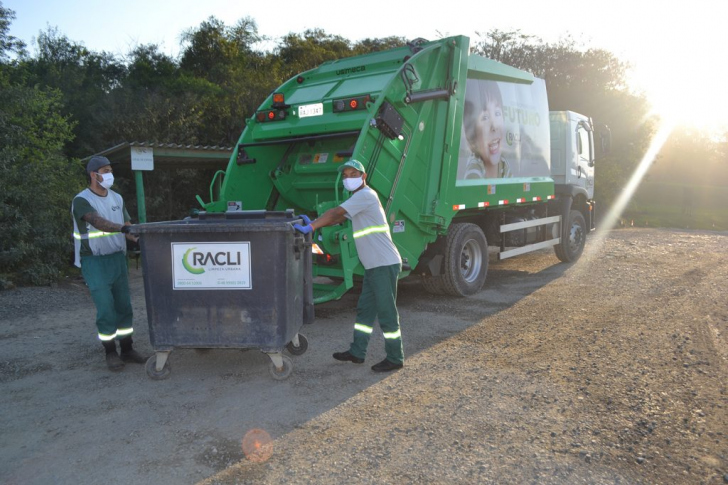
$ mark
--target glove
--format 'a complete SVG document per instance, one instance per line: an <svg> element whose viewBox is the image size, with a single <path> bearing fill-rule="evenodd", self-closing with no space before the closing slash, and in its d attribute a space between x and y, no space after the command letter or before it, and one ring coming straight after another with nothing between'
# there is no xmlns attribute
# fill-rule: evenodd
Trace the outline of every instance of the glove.
<svg viewBox="0 0 728 485"><path fill-rule="evenodd" d="M128 225L122 225L121 228L120 232L124 234L128 234L130 231L130 226Z"/></svg>
<svg viewBox="0 0 728 485"><path fill-rule="evenodd" d="M310 225L311 223L311 221L307 215L303 214L302 213L299 217L303 220L306 225Z"/></svg>
<svg viewBox="0 0 728 485"><path fill-rule="evenodd" d="M305 224L307 225L303 226L299 224L294 224L293 227L296 230L302 233L303 234L307 234L313 232L313 227L309 224Z"/></svg>

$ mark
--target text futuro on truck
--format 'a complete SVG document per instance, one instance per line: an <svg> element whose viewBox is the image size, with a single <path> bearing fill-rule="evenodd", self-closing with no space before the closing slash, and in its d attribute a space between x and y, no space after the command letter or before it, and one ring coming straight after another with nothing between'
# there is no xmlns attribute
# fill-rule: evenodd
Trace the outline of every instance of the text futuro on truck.
<svg viewBox="0 0 728 485"><path fill-rule="evenodd" d="M587 233L594 228L594 136L591 119L573 112L549 112L545 83L530 73L469 53L469 39L463 35L430 42L419 39L403 47L324 63L285 82L266 99L244 129L225 172L218 173L212 183L219 194L208 204L199 199L207 215L235 210L294 210L314 218L346 199L337 168L350 159L360 160L366 168L368 185L378 193L404 264L402 276L418 275L429 292L466 296L481 290L488 270L488 246L499 247L498 257L502 259L553 246L560 261L571 262L581 257ZM314 236L315 303L340 298L365 271L359 262L349 221L343 224L320 229Z"/></svg>

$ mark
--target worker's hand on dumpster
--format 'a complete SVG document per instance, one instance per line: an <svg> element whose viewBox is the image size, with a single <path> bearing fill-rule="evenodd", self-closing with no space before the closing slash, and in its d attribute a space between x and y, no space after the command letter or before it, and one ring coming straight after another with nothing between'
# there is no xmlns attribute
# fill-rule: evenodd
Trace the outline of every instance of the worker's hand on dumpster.
<svg viewBox="0 0 728 485"><path fill-rule="evenodd" d="M303 226L299 224L295 224L293 225L294 229L295 229L303 234L307 234L313 232L313 227L309 224L305 224L307 225Z"/></svg>
<svg viewBox="0 0 728 485"><path fill-rule="evenodd" d="M303 220L304 224L309 225L311 224L311 222L310 218L306 215L304 214L300 214L299 217Z"/></svg>
<svg viewBox="0 0 728 485"><path fill-rule="evenodd" d="M138 234L137 234L135 226L127 224L121 226L120 232L124 234L127 239L134 242L138 242L139 238Z"/></svg>

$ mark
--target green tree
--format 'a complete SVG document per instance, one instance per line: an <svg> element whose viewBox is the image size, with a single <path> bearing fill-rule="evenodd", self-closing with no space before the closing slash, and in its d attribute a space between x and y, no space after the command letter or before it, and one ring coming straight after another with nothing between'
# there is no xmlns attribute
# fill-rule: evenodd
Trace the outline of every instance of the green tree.
<svg viewBox="0 0 728 485"><path fill-rule="evenodd" d="M167 55L160 53L156 45L144 45L134 49L127 58L127 64L124 75L118 78L116 87L105 95L94 117L97 132L104 145L97 147L97 151L123 142L130 141L194 144L198 143L199 132L204 129L203 112L200 108L206 95L218 90L202 80L182 75L176 62Z"/></svg>
<svg viewBox="0 0 728 485"><path fill-rule="evenodd" d="M25 43L13 36L9 35L9 29L12 22L15 18L15 14L12 10L4 8L1 1L0 4L0 63L4 63L8 61L10 52L19 55L23 55L25 52Z"/></svg>
<svg viewBox="0 0 728 485"><path fill-rule="evenodd" d="M272 89L279 84L279 80L269 66L270 59L254 48L255 44L266 39L259 35L255 21L247 17L242 19L233 27L229 27L215 17L211 17L197 28L188 30L183 36L184 48L179 67L183 76L194 79L195 83L189 85L199 97L198 106L203 120L199 133L199 142L203 144L229 146L237 140L245 125L245 119L251 116Z"/></svg>
<svg viewBox="0 0 728 485"><path fill-rule="evenodd" d="M124 65L112 55L104 52L98 53L88 50L85 46L72 41L52 27L39 34L37 41L38 56L22 61L18 74L22 75L22 82L29 86L39 86L57 89L61 93L62 109L74 123L74 137L65 145L65 153L71 157L84 157L94 153L103 142L98 129L97 115L101 112L106 97L117 85L125 70Z"/></svg>
<svg viewBox="0 0 728 485"><path fill-rule="evenodd" d="M274 51L279 64L280 79L284 81L300 73L313 68L327 61L349 57L355 54L349 41L339 36L327 35L323 29L309 29L300 34L290 33L283 37Z"/></svg>
<svg viewBox="0 0 728 485"><path fill-rule="evenodd" d="M396 36L391 36L385 38L377 39L367 38L355 43L352 50L356 55L360 55L372 53L404 46L408 43L405 38Z"/></svg>
<svg viewBox="0 0 728 485"><path fill-rule="evenodd" d="M19 85L10 81L18 67L15 63L7 63L9 51L19 53L20 43L9 41L8 28L14 13L0 6L0 225L3 229L0 233L0 286L6 286L10 282L25 284L45 284L55 280L68 265L72 246L69 209L71 197L80 189L78 164L67 160L62 153L63 146L72 139L72 124L61 112L61 94L57 91Z"/></svg>

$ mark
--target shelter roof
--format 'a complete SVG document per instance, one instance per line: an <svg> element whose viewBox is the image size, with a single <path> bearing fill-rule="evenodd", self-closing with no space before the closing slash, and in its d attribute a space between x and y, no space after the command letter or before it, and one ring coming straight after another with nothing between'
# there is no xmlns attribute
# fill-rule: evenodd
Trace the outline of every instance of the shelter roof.
<svg viewBox="0 0 728 485"><path fill-rule="evenodd" d="M134 141L122 143L95 154L107 157L111 162L131 167L131 148L136 147L152 148L153 152L155 169L184 168L219 168L227 163L233 151L232 147L217 146L187 145L171 143L141 142Z"/></svg>

